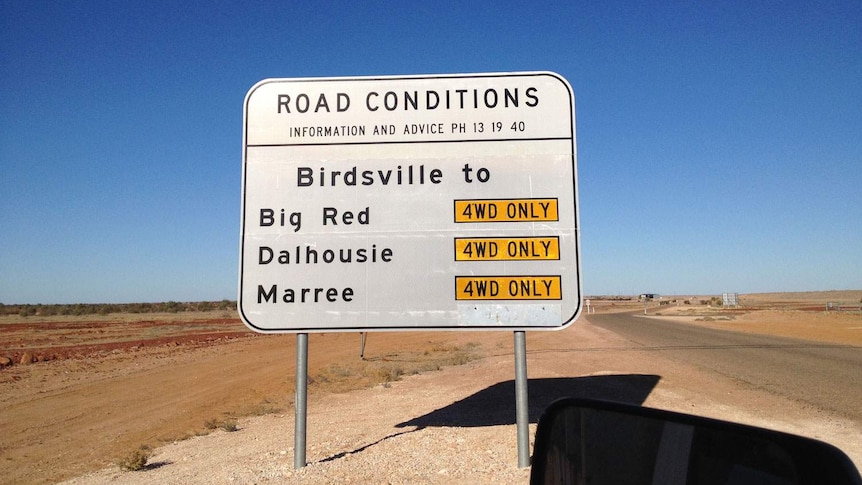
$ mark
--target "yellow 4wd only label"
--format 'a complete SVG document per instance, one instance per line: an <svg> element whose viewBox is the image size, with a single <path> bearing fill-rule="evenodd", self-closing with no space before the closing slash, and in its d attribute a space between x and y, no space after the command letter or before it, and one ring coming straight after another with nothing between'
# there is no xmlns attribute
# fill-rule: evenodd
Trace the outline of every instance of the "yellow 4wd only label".
<svg viewBox="0 0 862 485"><path fill-rule="evenodd" d="M456 278L456 300L557 300L562 299L561 276L461 276Z"/></svg>
<svg viewBox="0 0 862 485"><path fill-rule="evenodd" d="M560 250L559 237L554 236L534 237L495 238L491 237L475 238L455 238L455 261L506 261L529 260L560 260Z"/></svg>

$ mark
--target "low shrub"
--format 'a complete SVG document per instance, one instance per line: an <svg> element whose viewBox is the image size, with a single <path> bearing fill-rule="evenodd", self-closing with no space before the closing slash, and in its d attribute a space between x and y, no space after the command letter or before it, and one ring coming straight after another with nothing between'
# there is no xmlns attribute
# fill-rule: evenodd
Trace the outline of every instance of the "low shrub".
<svg viewBox="0 0 862 485"><path fill-rule="evenodd" d="M153 450L147 445L143 445L118 460L117 464L123 471L138 471L145 468Z"/></svg>
<svg viewBox="0 0 862 485"><path fill-rule="evenodd" d="M228 432L233 432L238 430L238 424L236 419L231 417L223 419L215 419L215 418L207 420L204 425L207 430L223 429L221 430Z"/></svg>

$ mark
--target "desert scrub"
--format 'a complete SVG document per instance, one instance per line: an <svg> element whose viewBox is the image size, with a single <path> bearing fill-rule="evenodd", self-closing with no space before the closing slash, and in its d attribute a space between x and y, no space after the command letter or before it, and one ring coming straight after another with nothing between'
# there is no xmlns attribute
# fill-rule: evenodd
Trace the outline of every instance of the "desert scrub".
<svg viewBox="0 0 862 485"><path fill-rule="evenodd" d="M375 375L378 382L384 383L398 381L404 374L404 370L402 366L398 365L385 365L387 366L382 366L375 369Z"/></svg>
<svg viewBox="0 0 862 485"><path fill-rule="evenodd" d="M141 446L118 460L117 464L123 471L138 471L145 468L153 450L147 445L141 445Z"/></svg>
<svg viewBox="0 0 862 485"><path fill-rule="evenodd" d="M308 383L318 389L325 389L329 392L341 392L370 387L381 384L385 385L400 380L404 377L430 371L438 371L444 367L465 364L481 357L481 345L475 342L453 345L433 341L429 341L424 349L418 349L414 351L397 351L365 356L363 360L345 361L330 365L309 378Z"/></svg>
<svg viewBox="0 0 862 485"><path fill-rule="evenodd" d="M278 404L277 400L271 399L268 397L264 397L259 404L250 407L243 412L243 415L252 416L259 416L279 413L284 411L284 408Z"/></svg>
<svg viewBox="0 0 862 485"><path fill-rule="evenodd" d="M205 422L205 428L209 430L221 429L227 432L233 432L238 430L238 424L236 419L231 417L230 417L219 420L220 419L210 419Z"/></svg>
<svg viewBox="0 0 862 485"><path fill-rule="evenodd" d="M357 376L357 370L337 364L331 365L314 376L310 378L310 383L318 383L322 384L343 382Z"/></svg>

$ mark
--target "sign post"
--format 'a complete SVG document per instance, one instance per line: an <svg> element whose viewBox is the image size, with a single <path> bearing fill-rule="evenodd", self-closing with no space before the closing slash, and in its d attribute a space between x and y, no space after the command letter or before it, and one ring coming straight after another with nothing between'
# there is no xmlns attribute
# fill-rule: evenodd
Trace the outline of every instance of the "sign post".
<svg viewBox="0 0 862 485"><path fill-rule="evenodd" d="M296 358L295 395L295 406L294 468L298 469L306 466L306 435L307 413L307 387L308 337L308 333L297 333Z"/></svg>
<svg viewBox="0 0 862 485"><path fill-rule="evenodd" d="M268 79L253 85L245 98L238 310L243 321L253 330L266 333L353 332L422 330L559 330L571 324L581 311L574 103L571 87L561 76L548 72L336 78Z"/></svg>
<svg viewBox="0 0 862 485"><path fill-rule="evenodd" d="M514 331L515 372L516 426L518 457L518 467L525 468L530 465L529 440L529 415L528 392L528 382L526 356L526 336L524 331Z"/></svg>

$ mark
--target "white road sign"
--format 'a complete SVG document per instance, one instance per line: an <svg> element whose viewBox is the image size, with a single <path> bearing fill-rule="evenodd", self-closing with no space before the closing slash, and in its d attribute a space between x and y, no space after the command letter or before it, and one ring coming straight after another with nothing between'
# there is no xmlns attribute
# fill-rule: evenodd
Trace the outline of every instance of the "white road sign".
<svg viewBox="0 0 862 485"><path fill-rule="evenodd" d="M238 304L240 316L251 329L263 332L492 329L559 329L576 320L581 308L574 104L571 87L561 76L548 72L345 78L266 79L253 86L246 96L244 110L242 205Z"/></svg>

